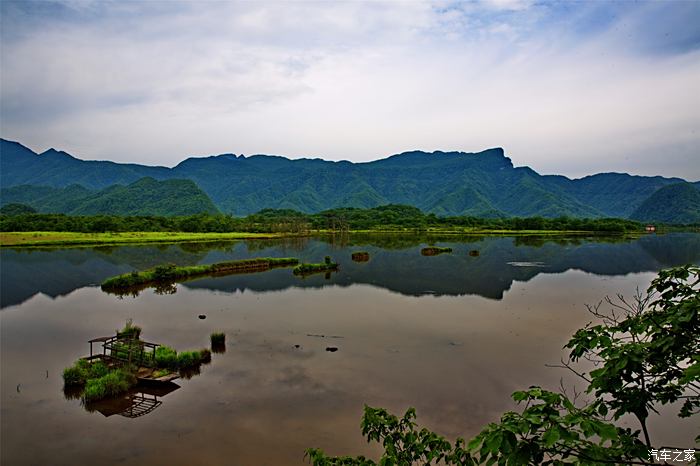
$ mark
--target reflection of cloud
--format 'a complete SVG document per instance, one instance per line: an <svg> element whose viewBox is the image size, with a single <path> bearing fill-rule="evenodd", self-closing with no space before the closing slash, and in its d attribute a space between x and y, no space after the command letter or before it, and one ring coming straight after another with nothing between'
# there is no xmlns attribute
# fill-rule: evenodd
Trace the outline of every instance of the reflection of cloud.
<svg viewBox="0 0 700 466"><path fill-rule="evenodd" d="M283 368L276 376L274 382L283 388L289 390L301 390L312 393L326 392L325 385L309 376L308 370L301 366L289 366Z"/></svg>
<svg viewBox="0 0 700 466"><path fill-rule="evenodd" d="M37 150L56 145L77 155L172 165L189 153L260 152L366 160L413 148L474 150L505 145L518 163L578 176L596 170L627 170L699 178L694 158L699 148L697 82L700 77L700 5L696 2L655 3L569 2L552 4L522 0L493 0L477 3L427 2L371 3L186 3L67 1L55 2L2 2L2 94L3 136L25 142Z"/></svg>

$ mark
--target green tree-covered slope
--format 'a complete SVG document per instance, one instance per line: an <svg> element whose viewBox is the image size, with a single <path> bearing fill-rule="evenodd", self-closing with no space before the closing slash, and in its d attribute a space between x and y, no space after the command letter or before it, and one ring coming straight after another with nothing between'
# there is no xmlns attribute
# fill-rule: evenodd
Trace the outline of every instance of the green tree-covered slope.
<svg viewBox="0 0 700 466"><path fill-rule="evenodd" d="M113 215L161 215L165 216L186 215L201 213L219 213L207 195L190 180L173 180L158 181L151 178L143 178L126 186L114 185L100 191L91 191L79 185L71 185L64 188L24 185L0 189L0 199L3 205L15 203L26 204L40 212L51 213L64 213L78 215L108 214Z"/></svg>
<svg viewBox="0 0 700 466"><path fill-rule="evenodd" d="M651 195L648 199L643 202L641 206L632 213L631 218L642 221L648 221L670 223L700 223L700 190L690 183L678 183L663 187Z"/></svg>
<svg viewBox="0 0 700 466"><path fill-rule="evenodd" d="M172 168L147 166L99 161L82 161L62 152L52 150L37 154L18 143L0 140L0 180L4 188L28 184L63 188L75 184L94 190L117 184L128 184L147 176L156 179L188 179L194 181L211 199L221 211L236 215L247 215L265 208L292 209L308 213L341 207L369 208L387 204L406 204L439 215L468 215L488 217L524 216L627 217L659 188L682 181L678 179L607 173L574 180L561 176L543 176L528 167L515 167L500 147L476 153L412 151L367 163L335 162L313 159L292 160L279 156L261 155L245 156L229 154L207 157L189 158Z"/></svg>

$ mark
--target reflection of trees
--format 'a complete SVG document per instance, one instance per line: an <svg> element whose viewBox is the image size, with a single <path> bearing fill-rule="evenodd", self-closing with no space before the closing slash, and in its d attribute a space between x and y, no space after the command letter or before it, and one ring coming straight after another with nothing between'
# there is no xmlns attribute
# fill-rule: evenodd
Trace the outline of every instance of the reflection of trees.
<svg viewBox="0 0 700 466"><path fill-rule="evenodd" d="M178 243L179 248L184 252L196 254L205 253L213 250L217 250L225 252L231 252L237 241L208 241L206 242L200 242Z"/></svg>
<svg viewBox="0 0 700 466"><path fill-rule="evenodd" d="M245 243L249 252L254 252L274 247L278 247L284 249L299 251L305 250L308 246L310 237L289 237L285 238L262 239L258 240L246 240Z"/></svg>
<svg viewBox="0 0 700 466"><path fill-rule="evenodd" d="M440 234L433 234L422 232L417 232L413 233L361 233L325 235L314 238L338 247L359 246L372 246L385 249L393 250L397 250L413 248L422 244L431 244L439 242L464 243L471 243L485 240L483 236L472 236Z"/></svg>
<svg viewBox="0 0 700 466"><path fill-rule="evenodd" d="M598 236L594 235L570 236L571 237L556 235L549 236L537 235L527 235L525 236L514 236L514 242L515 246L543 247L547 243L553 243L562 246L580 246L584 241L596 243L608 243L612 244L632 242L634 238L627 236L620 235L616 236Z"/></svg>
<svg viewBox="0 0 700 466"><path fill-rule="evenodd" d="M177 284L174 282L157 282L154 287L154 291L156 294L163 295L175 294L177 291Z"/></svg>

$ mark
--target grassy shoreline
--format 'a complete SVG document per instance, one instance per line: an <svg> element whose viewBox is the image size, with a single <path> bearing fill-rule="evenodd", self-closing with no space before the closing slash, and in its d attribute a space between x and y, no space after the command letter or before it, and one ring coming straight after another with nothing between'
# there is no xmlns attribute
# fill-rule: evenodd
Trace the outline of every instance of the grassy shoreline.
<svg viewBox="0 0 700 466"><path fill-rule="evenodd" d="M158 243L203 242L210 242L226 240L264 239L288 237L310 236L321 234L401 234L412 233L424 235L437 234L457 235L530 236L615 236L638 237L646 235L646 232L611 232L576 230L531 230L471 229L462 228L448 229L407 229L350 230L343 232L328 230L311 230L301 233L290 233L286 232L270 233L235 232L217 233L159 232L122 232L90 233L47 231L23 232L0 232L0 247L30 247L116 245Z"/></svg>
<svg viewBox="0 0 700 466"><path fill-rule="evenodd" d="M163 232L124 232L102 233L56 232L39 231L35 232L0 232L0 247L18 247L69 246L140 244L151 243L207 242L226 240L257 239L277 238L290 235L279 233L249 233L245 232L211 233Z"/></svg>

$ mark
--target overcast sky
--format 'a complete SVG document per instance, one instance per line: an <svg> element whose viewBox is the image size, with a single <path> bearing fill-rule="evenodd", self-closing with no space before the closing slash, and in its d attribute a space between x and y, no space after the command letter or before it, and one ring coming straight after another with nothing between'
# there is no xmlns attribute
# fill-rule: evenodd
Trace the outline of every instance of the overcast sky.
<svg viewBox="0 0 700 466"><path fill-rule="evenodd" d="M578 2L488 1L476 3L430 2L149 2L107 1L14 2L1 0L1 137L18 141L39 152L53 146L81 158L173 166L186 157L224 153L249 154L259 153L366 162L411 149L476 151L501 146L517 165L529 165L541 173L560 173L574 178L606 170L700 179L700 1L668 2Z"/></svg>

